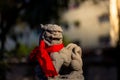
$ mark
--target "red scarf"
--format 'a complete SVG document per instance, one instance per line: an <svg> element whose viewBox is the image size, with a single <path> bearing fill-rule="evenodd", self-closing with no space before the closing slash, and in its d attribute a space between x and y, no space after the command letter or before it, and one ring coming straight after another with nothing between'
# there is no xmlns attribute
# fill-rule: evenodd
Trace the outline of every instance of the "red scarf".
<svg viewBox="0 0 120 80"><path fill-rule="evenodd" d="M49 55L49 53L54 52L58 52L64 47L63 44L56 45L50 46L46 46L44 41L42 40L41 39L39 47L36 47L32 52L30 55L30 60L32 60L32 61L36 59L38 59L36 60L40 63L39 64L41 67L43 71L47 77L57 76L58 74L55 68Z"/></svg>

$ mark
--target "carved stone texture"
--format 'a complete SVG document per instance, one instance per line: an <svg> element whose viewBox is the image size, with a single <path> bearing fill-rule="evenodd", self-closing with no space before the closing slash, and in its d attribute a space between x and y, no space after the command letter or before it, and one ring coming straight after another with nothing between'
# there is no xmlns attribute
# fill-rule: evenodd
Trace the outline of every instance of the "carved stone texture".
<svg viewBox="0 0 120 80"><path fill-rule="evenodd" d="M60 75L53 78L49 77L48 79L51 80L84 80L82 66L83 65L81 55L82 57L82 52L81 48L78 45L71 43L69 44L65 47L63 48L58 52L51 53L50 56L54 65L56 69L59 74ZM41 27L44 31L42 37L46 44L49 46L57 44L61 44L63 41L62 42L63 38L62 31L63 33L63 31L61 27L55 24L48 24L46 25L41 25Z"/></svg>

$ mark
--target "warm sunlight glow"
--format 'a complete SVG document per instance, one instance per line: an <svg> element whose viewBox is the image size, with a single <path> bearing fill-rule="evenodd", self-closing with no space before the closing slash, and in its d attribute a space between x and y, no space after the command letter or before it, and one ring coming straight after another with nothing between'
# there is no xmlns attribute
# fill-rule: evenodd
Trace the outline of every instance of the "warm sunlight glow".
<svg viewBox="0 0 120 80"><path fill-rule="evenodd" d="M117 44L117 43L119 36L119 24L118 11L117 4L117 0L110 0L110 18L111 28L110 32L111 40L111 44L114 48Z"/></svg>

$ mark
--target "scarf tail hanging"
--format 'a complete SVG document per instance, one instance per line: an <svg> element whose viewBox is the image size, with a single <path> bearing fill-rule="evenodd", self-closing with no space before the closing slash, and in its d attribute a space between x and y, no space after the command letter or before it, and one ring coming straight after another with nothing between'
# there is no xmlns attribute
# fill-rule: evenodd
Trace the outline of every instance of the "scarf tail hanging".
<svg viewBox="0 0 120 80"><path fill-rule="evenodd" d="M55 68L49 55L48 52L57 52L59 51L63 48L63 44L56 45L50 46L49 45L46 49L45 46L45 44L43 40L42 41L41 39L39 48L40 52L38 53L39 55L38 54L37 59L39 63L39 64L41 67L43 71L47 77L55 76L59 75L58 74Z"/></svg>
<svg viewBox="0 0 120 80"><path fill-rule="evenodd" d="M42 54L41 58L39 55L37 58L38 61L40 66L41 66L42 69L44 73L47 77L55 76L58 75L58 74L55 68L54 69L54 65L53 65L51 60L49 56L45 51L44 54Z"/></svg>

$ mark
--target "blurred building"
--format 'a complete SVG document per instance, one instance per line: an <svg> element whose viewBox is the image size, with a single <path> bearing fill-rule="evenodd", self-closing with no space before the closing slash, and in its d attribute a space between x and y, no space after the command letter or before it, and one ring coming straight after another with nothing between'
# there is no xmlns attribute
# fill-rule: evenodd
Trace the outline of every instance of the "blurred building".
<svg viewBox="0 0 120 80"><path fill-rule="evenodd" d="M82 47L89 48L101 48L108 47L111 45L109 44L110 38L110 34L109 36L110 29L109 12L109 0L102 0L94 2L96 0L87 0L82 3L83 4L78 4L77 2L77 4L73 2L68 5L68 10L64 12L61 18L61 22L63 25L64 29L64 33L67 37L75 42L79 42L78 45L79 43Z"/></svg>

